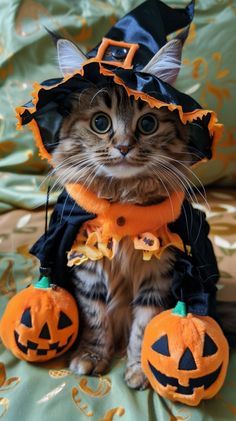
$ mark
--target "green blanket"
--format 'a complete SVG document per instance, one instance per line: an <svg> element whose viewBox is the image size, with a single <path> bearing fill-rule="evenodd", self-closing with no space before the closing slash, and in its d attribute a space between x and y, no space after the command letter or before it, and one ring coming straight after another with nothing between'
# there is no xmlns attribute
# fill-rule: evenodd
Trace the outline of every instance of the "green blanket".
<svg viewBox="0 0 236 421"><path fill-rule="evenodd" d="M56 52L43 26L60 31L63 36L73 40L85 51L97 44L115 20L139 4L141 0L27 0L1 0L0 15L0 166L0 211L3 215L0 219L0 314L10 297L38 276L38 262L27 253L29 248L41 233L44 222L44 213L34 210L45 203L47 184L50 177L46 163L39 159L30 131L15 131L15 106L25 103L30 97L33 82L59 76L56 61ZM143 392L135 392L128 389L123 380L124 362L122 358L114 360L113 367L106 376L96 378L78 377L68 371L66 357L41 365L32 365L17 360L0 345L0 418L11 421L34 421L79 420L106 421L122 419L126 421L143 420L153 421L212 420L234 420L236 416L235 387L236 354L231 356L230 366L224 388L213 400L204 402L197 408L190 408L161 399L150 390ZM205 184L235 185L236 152L234 111L235 83L233 68L235 61L235 22L236 6L233 0L198 0L189 39L184 50L184 64L177 82L178 88L195 97L202 105L218 112L220 121L225 124L225 132L217 147L216 159L207 165L203 165L196 170L198 175ZM236 205L228 202L227 195L221 191L221 198L226 210L232 219L229 226L222 213L222 220L215 225L220 253L219 262L225 257L227 264L222 274L231 288L236 274L229 274L228 260L232 260L235 248L231 239L223 240L222 236L231 229ZM169 3L181 7L188 2L181 0L165 0ZM50 202L55 203L57 191L51 193ZM18 209L31 210L30 213ZM218 204L212 218L219 208Z"/></svg>
<svg viewBox="0 0 236 421"><path fill-rule="evenodd" d="M42 185L47 169L46 163L38 158L31 133L27 129L15 131L15 107L29 101L33 82L59 76L55 48L44 27L60 32L64 36L74 41L85 51L96 45L117 18L123 15L143 1L139 0L55 0L50 2L46 0L1 0L0 17L0 139L0 173L1 177L0 198L0 213L15 208L34 208L44 203L47 180ZM225 131L219 143L215 160L197 169L197 174L206 185L213 182L235 186L236 151L234 111L235 79L233 71L235 63L235 19L236 9L235 2L231 0L197 0L194 20L191 26L190 33L183 55L183 66L177 82L177 88L194 96L203 106L217 111L221 122L225 123ZM166 0L166 3L182 8L187 2L183 0ZM56 201L56 194L50 198L52 203Z"/></svg>

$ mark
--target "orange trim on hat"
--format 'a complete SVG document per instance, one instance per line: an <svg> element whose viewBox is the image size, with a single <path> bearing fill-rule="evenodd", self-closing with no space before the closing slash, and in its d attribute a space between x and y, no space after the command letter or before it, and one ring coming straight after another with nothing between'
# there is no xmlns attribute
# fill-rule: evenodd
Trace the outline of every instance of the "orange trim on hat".
<svg viewBox="0 0 236 421"><path fill-rule="evenodd" d="M42 140L39 128L36 121L34 120L32 120L29 124L28 123L29 127L32 132L35 139L36 146L38 147L39 151L39 156L43 159L47 159L50 164L51 164L52 156L46 149L42 141Z"/></svg>
<svg viewBox="0 0 236 421"><path fill-rule="evenodd" d="M115 237L120 238L127 235L131 236L135 236L141 233L149 231L154 231L171 222L175 221L179 216L181 212L181 208L184 198L184 192L175 192L168 198L161 203L156 205L144 206L121 203L110 203L108 200L99 198L93 193L80 184L67 184L66 189L69 194L75 201L79 205L88 212L98 215L97 217L90 221L90 226L94 225L94 227L101 226L104 239L108 239L111 235Z"/></svg>

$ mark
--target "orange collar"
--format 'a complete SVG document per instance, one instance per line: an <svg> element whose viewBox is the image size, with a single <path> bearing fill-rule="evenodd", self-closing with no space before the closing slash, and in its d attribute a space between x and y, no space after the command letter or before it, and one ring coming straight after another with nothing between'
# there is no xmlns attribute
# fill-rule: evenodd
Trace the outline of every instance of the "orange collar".
<svg viewBox="0 0 236 421"><path fill-rule="evenodd" d="M92 225L102 227L104 237L116 236L120 238L126 236L136 236L139 234L146 232L152 232L167 224L176 220L180 216L181 208L184 198L184 192L175 192L167 199L160 204L148 206L144 206L120 203L111 203L105 199L98 198L95 194L88 190L80 184L67 184L66 189L70 196L75 200L77 204L90 213L96 214L98 216L90 222Z"/></svg>

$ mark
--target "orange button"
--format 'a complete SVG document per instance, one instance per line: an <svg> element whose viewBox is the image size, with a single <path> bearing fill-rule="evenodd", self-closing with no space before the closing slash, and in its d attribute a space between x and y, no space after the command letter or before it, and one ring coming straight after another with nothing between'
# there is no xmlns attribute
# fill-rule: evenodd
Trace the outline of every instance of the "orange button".
<svg viewBox="0 0 236 421"><path fill-rule="evenodd" d="M124 226L126 222L125 218L122 216L118 218L117 219L117 225L122 226Z"/></svg>

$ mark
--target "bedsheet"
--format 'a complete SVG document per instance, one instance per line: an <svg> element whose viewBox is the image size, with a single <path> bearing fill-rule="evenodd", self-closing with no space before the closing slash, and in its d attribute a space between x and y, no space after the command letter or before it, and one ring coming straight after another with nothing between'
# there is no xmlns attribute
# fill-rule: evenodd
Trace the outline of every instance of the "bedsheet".
<svg viewBox="0 0 236 421"><path fill-rule="evenodd" d="M45 161L40 160L31 132L27 130L16 131L15 107L26 103L30 98L33 82L60 76L56 56L56 50L44 27L60 32L62 36L73 41L85 52L95 46L118 18L125 14L142 2L141 0L1 0L0 5L0 174L1 181L0 190L0 214L15 208L32 209L45 203L46 185L43 181L48 169ZM235 75L235 24L236 6L234 0L197 0L196 5L195 16L190 28L190 33L183 51L183 64L177 82L178 89L193 96L202 106L216 111L220 120L225 126L224 133L216 149L216 159L197 168L197 176L206 184L214 183L235 186L236 174L236 153L234 100L235 96ZM187 4L188 0L165 0L167 4L182 8ZM51 203L56 202L56 194L51 194L50 199Z"/></svg>
<svg viewBox="0 0 236 421"><path fill-rule="evenodd" d="M197 408L188 407L184 405L168 401L160 397L150 389L143 391L131 391L125 384L123 379L125 356L116 356L110 369L106 375L98 377L77 376L68 370L68 354L60 358L41 364L32 364L18 360L0 344L0 419L8 421L39 421L43 419L47 421L67 420L116 421L120 419L126 421L187 421L235 420L236 414L236 352L231 352L228 374L223 388L214 399L202 402ZM31 282L37 279L38 273L38 261L28 253L29 247L44 230L44 211L16 210L4 214L0 218L0 315L2 313L6 303L17 291L25 287ZM206 211L211 227L211 235L221 272L221 280L219 284L219 299L226 301L236 300L236 269L234 264L236 252L236 193L232 190L212 189L207 192L207 202L199 196L196 206Z"/></svg>

